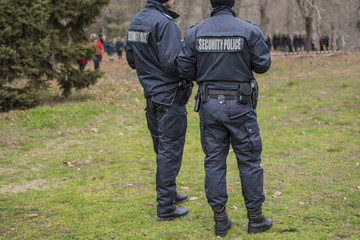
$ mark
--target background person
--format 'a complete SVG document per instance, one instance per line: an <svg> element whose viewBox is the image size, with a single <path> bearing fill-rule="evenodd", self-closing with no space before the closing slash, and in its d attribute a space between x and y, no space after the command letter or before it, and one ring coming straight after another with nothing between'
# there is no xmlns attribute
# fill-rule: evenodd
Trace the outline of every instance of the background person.
<svg viewBox="0 0 360 240"><path fill-rule="evenodd" d="M86 66L88 62L85 58L81 59L78 59L77 62L78 66L79 64L79 69L80 71L84 71Z"/></svg>
<svg viewBox="0 0 360 240"><path fill-rule="evenodd" d="M90 43L96 47L95 57L93 61L94 61L94 68L95 70L99 68L100 67L100 63L103 57L103 52L104 52L102 43L100 41L98 37L95 33L92 33L90 39Z"/></svg>
<svg viewBox="0 0 360 240"><path fill-rule="evenodd" d="M114 58L115 46L111 38L107 41L107 42L105 46L105 50L107 53L109 57L109 61L114 61Z"/></svg>
<svg viewBox="0 0 360 240"><path fill-rule="evenodd" d="M118 57L118 60L122 59L122 55L124 44L120 37L119 38L118 37L115 45L115 49L117 53Z"/></svg>

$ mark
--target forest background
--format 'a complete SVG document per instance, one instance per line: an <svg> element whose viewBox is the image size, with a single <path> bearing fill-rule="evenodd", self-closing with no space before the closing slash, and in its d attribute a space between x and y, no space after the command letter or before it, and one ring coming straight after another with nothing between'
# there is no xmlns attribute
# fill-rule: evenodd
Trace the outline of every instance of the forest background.
<svg viewBox="0 0 360 240"><path fill-rule="evenodd" d="M265 35L280 34L304 34L310 32L311 37L316 40L323 34L330 36L330 42L335 42L338 38L338 48L352 49L360 47L360 0L254 0L236 0L234 9L240 19L241 18L253 22L259 26ZM104 34L113 38L118 36L125 38L129 24L134 15L143 9L147 0L112 0L110 4L105 8L102 17L98 19L97 24L93 25L89 30L100 34ZM192 25L210 16L211 8L210 0L175 0L174 9L181 16L176 20L183 34Z"/></svg>
<svg viewBox="0 0 360 240"><path fill-rule="evenodd" d="M8 111L12 109L25 109L39 105L47 95L48 88L55 82L63 90L62 95L68 97L73 89L80 90L94 84L102 76L103 72L87 70L82 72L78 69L76 61L83 59L92 60L96 49L89 41L90 33L96 33L100 36L106 35L107 39L121 38L125 40L129 24L134 15L145 7L146 0L64 0L60 1L26 0L1 0L0 5L0 111ZM292 50L292 46L286 43L294 42L295 51L299 50L294 41L300 37L301 44L300 50L320 50L324 49L319 41L326 38L325 50L351 50L356 51L360 49L360 0L352 0L237 0L234 9L239 17L257 24L267 37L269 41L281 38L282 50L286 52ZM176 0L173 10L182 16L176 20L181 30L183 35L190 26L208 17L211 11L211 5L209 0ZM273 49L277 50L274 43Z"/></svg>

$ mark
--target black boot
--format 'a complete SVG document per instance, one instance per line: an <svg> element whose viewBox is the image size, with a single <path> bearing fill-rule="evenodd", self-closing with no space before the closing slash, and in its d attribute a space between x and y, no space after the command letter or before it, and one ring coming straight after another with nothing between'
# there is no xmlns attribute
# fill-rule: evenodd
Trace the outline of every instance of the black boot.
<svg viewBox="0 0 360 240"><path fill-rule="evenodd" d="M187 201L188 201L188 196L189 195L185 194L176 193L175 202L175 204L183 203Z"/></svg>
<svg viewBox="0 0 360 240"><path fill-rule="evenodd" d="M214 224L215 230L215 235L220 237L224 237L227 235L227 231L232 228L232 223L230 219L229 220L228 215L226 211L226 206L221 209L222 210L216 211L214 209L214 214L215 226Z"/></svg>
<svg viewBox="0 0 360 240"><path fill-rule="evenodd" d="M273 221L269 218L264 217L264 216L261 210L261 205L260 207L253 209L247 209L248 211L247 216L249 220L248 229L248 234L254 234L267 231L268 230L273 226Z"/></svg>
<svg viewBox="0 0 360 240"><path fill-rule="evenodd" d="M188 215L189 211L187 208L180 208L176 207L176 209L174 211L167 214L161 214L163 215L158 214L157 219L157 221L168 221L183 217Z"/></svg>

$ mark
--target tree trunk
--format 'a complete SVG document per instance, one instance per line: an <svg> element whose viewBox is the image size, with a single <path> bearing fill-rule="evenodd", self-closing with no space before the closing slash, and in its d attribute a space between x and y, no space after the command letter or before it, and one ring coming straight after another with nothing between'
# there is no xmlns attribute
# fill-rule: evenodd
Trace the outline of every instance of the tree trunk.
<svg viewBox="0 0 360 240"><path fill-rule="evenodd" d="M312 34L313 12L313 11L315 8L315 1L317 0L297 0L298 5L302 16L305 22L306 38L306 50L309 51L313 48L311 46L312 40L311 42Z"/></svg>
<svg viewBox="0 0 360 240"><path fill-rule="evenodd" d="M267 15L266 10L268 2L268 0L259 0L259 4L258 6L260 13L260 28L263 32L265 34L267 33L266 29L267 21Z"/></svg>
<svg viewBox="0 0 360 240"><path fill-rule="evenodd" d="M241 0L236 0L238 1L235 1L234 9L235 13L239 16L237 17L241 17L240 14L241 4Z"/></svg>
<svg viewBox="0 0 360 240"><path fill-rule="evenodd" d="M311 17L306 17L305 20L305 27L307 35L306 36L306 49L307 51L311 51L312 49L312 26L313 18Z"/></svg>
<svg viewBox="0 0 360 240"><path fill-rule="evenodd" d="M245 0L245 20L249 19L248 18L248 11L249 13L248 8L249 10L248 0Z"/></svg>
<svg viewBox="0 0 360 240"><path fill-rule="evenodd" d="M174 10L182 15L181 16L181 17L177 19L177 22L181 29L183 36L189 28L190 27L206 18L210 17L211 8L210 7L210 1L206 3L206 6L203 1L204 0L192 0L188 1L178 1Z"/></svg>
<svg viewBox="0 0 360 240"><path fill-rule="evenodd" d="M291 11L292 7L291 0L287 0L286 21L286 29L288 34L290 34L291 24L292 20Z"/></svg>

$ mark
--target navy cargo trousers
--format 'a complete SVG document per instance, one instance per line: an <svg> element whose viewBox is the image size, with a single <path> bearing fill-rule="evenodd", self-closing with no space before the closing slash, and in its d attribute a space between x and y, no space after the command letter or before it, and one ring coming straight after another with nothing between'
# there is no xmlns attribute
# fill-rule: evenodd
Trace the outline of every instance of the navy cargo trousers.
<svg viewBox="0 0 360 240"><path fill-rule="evenodd" d="M180 169L182 161L182 157L185 141L185 137L187 126L187 114L186 107L179 104L175 101L169 106L153 102L151 98L147 98L147 104L146 113L148 128L151 134L153 142L154 150L156 154L156 161L157 165L156 180L157 202L158 202L157 211L158 215L170 213L175 210L176 182L176 178Z"/></svg>
<svg viewBox="0 0 360 240"><path fill-rule="evenodd" d="M225 206L228 199L226 181L226 160L229 150L231 144L237 159L238 168L240 173L242 192L245 202L246 208L255 208L262 205L265 200L263 189L263 169L260 165L261 159L262 144L257 119L256 111L252 109L251 104L238 104L235 99L229 100L225 95L220 95L215 98L208 98L208 102L202 103L199 114L200 116L201 140L203 150L205 154L205 190L208 201L213 210L219 211Z"/></svg>

